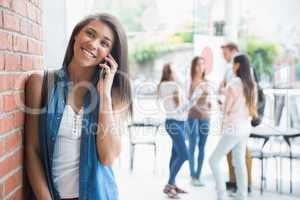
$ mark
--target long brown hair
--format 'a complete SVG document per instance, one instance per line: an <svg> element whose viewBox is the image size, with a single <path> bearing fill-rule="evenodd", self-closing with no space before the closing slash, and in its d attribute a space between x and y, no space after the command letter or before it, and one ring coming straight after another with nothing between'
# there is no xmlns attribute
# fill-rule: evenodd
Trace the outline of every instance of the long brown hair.
<svg viewBox="0 0 300 200"><path fill-rule="evenodd" d="M162 82L167 81L174 81L174 77L173 72L171 66L171 64L170 63L166 63L165 65L164 63L163 70L160 82L159 83L157 89L157 93L159 96L160 87ZM179 91L177 90L175 91L174 91L173 95L173 99L176 105L178 106L180 102L179 93Z"/></svg>
<svg viewBox="0 0 300 200"><path fill-rule="evenodd" d="M171 64L169 63L165 63L167 64L164 64L161 78L157 88L157 92L159 95L159 89L162 82L166 81L170 81L172 77L173 71L172 73Z"/></svg>
<svg viewBox="0 0 300 200"><path fill-rule="evenodd" d="M201 56L197 56L195 57L194 57L191 63L191 77L192 81L194 80L196 73L196 69L198 60L202 60L205 61L205 58ZM205 71L203 71L202 78L203 79L205 79L206 73L205 75Z"/></svg>
<svg viewBox="0 0 300 200"><path fill-rule="evenodd" d="M118 70L115 75L112 87L112 92L113 90L117 93L117 98L119 98L121 103L129 103L128 109L132 114L132 94L128 74L129 74L128 59L128 52L127 37L124 29L118 19L111 15L106 13L98 13L96 14L90 15L85 18L76 25L73 30L64 56L63 64L66 68L69 65L74 55L73 46L74 48L75 39L76 35L81 31L81 29L91 22L95 20L100 21L105 24L113 31L115 40L111 52L111 54L118 64Z"/></svg>
<svg viewBox="0 0 300 200"><path fill-rule="evenodd" d="M247 56L243 54L242 54L235 57L234 56L233 62L235 63L239 63L239 67L236 73L239 78L241 79L243 86L243 90L246 101L246 104L249 110L249 112L252 117L256 117L257 115L256 105L256 101L255 84L252 77L250 69L250 65L249 60Z"/></svg>
<svg viewBox="0 0 300 200"><path fill-rule="evenodd" d="M161 78L160 83L164 81L170 81L172 77L173 71L172 73L171 65L170 63L166 63L163 67L162 77Z"/></svg>

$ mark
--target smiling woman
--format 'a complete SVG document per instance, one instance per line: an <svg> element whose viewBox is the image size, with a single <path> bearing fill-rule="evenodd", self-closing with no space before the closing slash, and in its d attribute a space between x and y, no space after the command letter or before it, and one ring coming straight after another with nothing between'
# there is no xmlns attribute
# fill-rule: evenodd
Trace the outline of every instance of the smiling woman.
<svg viewBox="0 0 300 200"><path fill-rule="evenodd" d="M48 72L44 75L36 73L31 75L26 85L26 104L27 108L25 127L26 136L25 153L26 166L30 184L34 194L30 199L52 200L71 199L116 200L118 196L117 188L113 172L110 166L120 153L119 127L124 120L117 120L125 113L131 113L132 109L131 100L131 92L128 79L127 48L127 42L125 32L117 19L108 14L95 14L84 19L75 26L69 41L62 67L55 74L54 83L51 91L44 91L51 94L49 101L44 102L43 80L47 77ZM34 109L40 109L47 112L32 113L28 111ZM105 76L101 76L101 72L105 73Z"/></svg>
<svg viewBox="0 0 300 200"><path fill-rule="evenodd" d="M73 48L74 54L74 58L70 64L70 66L76 66L89 67L97 65L102 60L107 56L111 50L114 40L114 34L112 30L108 26L102 22L98 21L92 21L81 30L75 38L74 49Z"/></svg>

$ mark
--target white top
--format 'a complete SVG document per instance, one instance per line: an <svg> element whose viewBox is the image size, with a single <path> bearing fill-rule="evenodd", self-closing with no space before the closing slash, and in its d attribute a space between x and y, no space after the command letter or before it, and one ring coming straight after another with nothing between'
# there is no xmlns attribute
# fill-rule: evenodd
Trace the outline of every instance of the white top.
<svg viewBox="0 0 300 200"><path fill-rule="evenodd" d="M181 121L186 120L187 116L186 112L182 112L180 108L182 104L183 99L182 92L178 83L174 81L163 81L160 85L158 90L159 96L159 102L162 109L166 115L167 119L173 119ZM179 105L176 105L176 103L174 99L174 92L178 92L179 101Z"/></svg>
<svg viewBox="0 0 300 200"><path fill-rule="evenodd" d="M54 183L62 199L63 198L79 198L79 170L80 148L82 122L83 112L82 108L77 114L70 105L66 105L62 118L59 129L54 149L53 161L53 165L52 170Z"/></svg>
<svg viewBox="0 0 300 200"><path fill-rule="evenodd" d="M225 78L226 83L229 83L234 76L233 68L232 64L233 66L233 63L228 63L226 67Z"/></svg>
<svg viewBox="0 0 300 200"><path fill-rule="evenodd" d="M225 96L226 96L224 112L223 131L228 132L234 133L239 135L250 134L249 130L251 129L251 118L248 107L247 107L246 103L246 99L244 95L243 89L243 85L241 79L238 77L233 77L229 83L228 82L228 87L226 88L226 92ZM239 130L236 133L235 130Z"/></svg>

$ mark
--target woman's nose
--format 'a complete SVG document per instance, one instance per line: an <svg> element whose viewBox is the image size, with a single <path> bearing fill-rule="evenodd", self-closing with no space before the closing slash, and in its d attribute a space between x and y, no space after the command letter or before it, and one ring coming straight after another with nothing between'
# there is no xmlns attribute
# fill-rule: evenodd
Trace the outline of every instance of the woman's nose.
<svg viewBox="0 0 300 200"><path fill-rule="evenodd" d="M100 46L98 41L96 40L92 40L88 42L88 47L93 50L97 50L95 49L99 48L99 46Z"/></svg>

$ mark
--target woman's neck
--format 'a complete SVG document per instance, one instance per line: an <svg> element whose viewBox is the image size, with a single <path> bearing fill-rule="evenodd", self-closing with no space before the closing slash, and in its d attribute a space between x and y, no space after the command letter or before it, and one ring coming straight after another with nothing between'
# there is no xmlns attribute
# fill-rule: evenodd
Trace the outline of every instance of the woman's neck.
<svg viewBox="0 0 300 200"><path fill-rule="evenodd" d="M83 81L92 81L96 72L96 67L83 67L79 66L72 62L68 65L68 67L69 79L75 84L80 82Z"/></svg>
<svg viewBox="0 0 300 200"><path fill-rule="evenodd" d="M202 81L203 81L203 79L202 74L200 75L196 75L193 80L193 82L198 83Z"/></svg>

